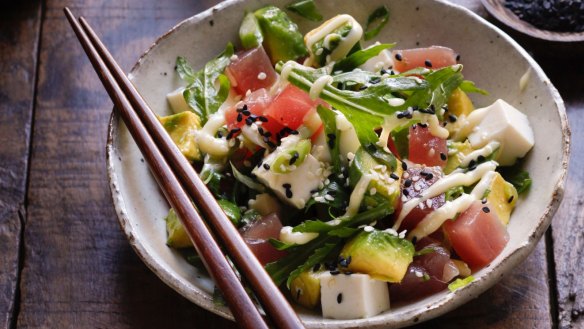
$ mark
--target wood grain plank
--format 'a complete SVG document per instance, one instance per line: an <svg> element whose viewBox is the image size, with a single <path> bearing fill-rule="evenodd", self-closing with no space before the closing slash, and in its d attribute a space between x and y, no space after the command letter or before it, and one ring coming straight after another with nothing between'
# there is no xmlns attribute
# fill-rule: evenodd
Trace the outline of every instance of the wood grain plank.
<svg viewBox="0 0 584 329"><path fill-rule="evenodd" d="M186 301L156 278L136 256L119 228L111 200L105 169L105 148L107 123L112 105L62 14L62 7L69 4L78 15L85 15L100 32L105 42L126 69L157 36L182 19L209 6L208 2L177 1L167 4L160 1L96 1L80 2L48 1L43 23L42 48L32 154L30 187L28 197L28 217L25 234L25 258L21 288L21 302L18 326L24 328L162 328L197 323L202 318L208 318L200 327L220 327L228 321L212 316Z"/></svg>
<svg viewBox="0 0 584 329"><path fill-rule="evenodd" d="M24 211L29 150L37 60L37 51L40 29L39 19L41 14L40 0L20 3L13 2L0 4L0 200L0 328L6 328L12 325L16 308L22 224Z"/></svg>
<svg viewBox="0 0 584 329"><path fill-rule="evenodd" d="M568 177L563 201L552 223L553 235L553 246L557 284L557 290L559 321L559 328L584 328L584 196L581 192L584 188L584 172L581 164L584 159L584 144L580 141L584 140L584 132L581 128L584 124L584 64L580 61L559 61L553 58L547 58L540 61L546 71L564 99L566 103L568 117L572 133L571 156ZM570 78L566 78L565 72L570 72Z"/></svg>

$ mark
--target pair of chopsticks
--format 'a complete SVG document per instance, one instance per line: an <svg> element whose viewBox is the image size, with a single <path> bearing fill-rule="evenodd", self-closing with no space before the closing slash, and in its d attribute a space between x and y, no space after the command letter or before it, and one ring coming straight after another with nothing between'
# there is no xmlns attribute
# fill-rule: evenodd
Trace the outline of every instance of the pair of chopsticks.
<svg viewBox="0 0 584 329"><path fill-rule="evenodd" d="M84 18L77 20L68 8L64 8L65 14L118 111L149 165L152 173L170 204L179 216L197 251L216 284L222 292L238 324L243 328L269 328L258 310L212 235L218 236L227 254L250 286L274 326L278 328L303 328L304 326L279 290L248 247L191 165L180 152L153 113ZM193 201L207 221L205 222L194 207ZM207 224L213 229L211 233Z"/></svg>

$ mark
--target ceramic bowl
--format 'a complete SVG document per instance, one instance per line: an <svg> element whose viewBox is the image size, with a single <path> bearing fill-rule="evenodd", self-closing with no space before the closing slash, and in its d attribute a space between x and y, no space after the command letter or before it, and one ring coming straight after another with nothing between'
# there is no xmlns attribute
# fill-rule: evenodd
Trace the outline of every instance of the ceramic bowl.
<svg viewBox="0 0 584 329"><path fill-rule="evenodd" d="M478 296L508 273L530 253L549 225L562 197L569 153L569 131L562 99L539 66L515 41L492 25L466 9L444 1L412 0L405 1L372 0L360 2L358 6L352 1L320 0L317 5L327 18L340 13L349 13L362 23L374 9L385 3L392 14L388 24L376 38L382 41L397 42L399 48L435 45L449 46L460 53L464 76L490 92L489 96L476 96L473 100L477 106L487 106L498 98L503 98L527 114L535 133L535 146L529 154L525 165L533 179L533 187L529 193L519 201L508 228L511 238L504 250L490 265L474 274L475 281L454 292L444 291L417 302L394 308L369 319L341 320L323 319L320 314L298 307L297 311L308 328L383 328L404 326L433 318L457 307ZM213 282L203 272L190 265L174 250L165 245L166 236L164 219L169 207L149 172L141 154L118 116L114 113L111 120L107 148L107 165L113 199L121 225L131 244L141 258L165 283L196 304L224 317L232 319L228 308L214 305L212 301ZM180 23L159 39L139 60L130 73L130 78L153 109L162 116L171 113L164 95L180 86L180 82L174 71L176 56L184 56L197 68L223 50L228 41L237 42L239 25L246 10L253 10L269 3L283 8L290 0L230 0ZM304 33L318 24L294 16ZM520 88L519 80L527 71L530 76L524 89Z"/></svg>

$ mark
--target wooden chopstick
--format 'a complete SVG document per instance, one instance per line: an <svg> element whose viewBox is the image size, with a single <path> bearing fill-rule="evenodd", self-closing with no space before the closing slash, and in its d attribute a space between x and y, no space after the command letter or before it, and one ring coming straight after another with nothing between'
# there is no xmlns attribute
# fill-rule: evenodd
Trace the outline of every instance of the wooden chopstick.
<svg viewBox="0 0 584 329"><path fill-rule="evenodd" d="M80 27L71 12L65 7L65 12L76 33L128 127L148 161L154 174L171 204L182 220L198 251L205 261L209 271L224 294L239 324L243 327L262 328L267 325L258 322L259 314L255 308L251 312L248 304L252 302L247 295L241 296L241 284L236 290L233 286L233 280L239 284L238 280L232 278L233 270L229 267L229 280L224 276L225 264L215 264L217 258L221 259L220 263L227 262L223 256L210 255L211 259L207 258L198 248L206 250L210 245L219 248L206 228L204 223L190 202L173 173L177 174L179 179L222 241L231 258L253 289L264 309L277 328L303 328L302 324L289 304L247 246L196 172L176 147L153 113L86 21L80 17ZM196 239L202 239L198 244ZM231 281L229 284L221 281ZM166 161L171 165L171 170Z"/></svg>

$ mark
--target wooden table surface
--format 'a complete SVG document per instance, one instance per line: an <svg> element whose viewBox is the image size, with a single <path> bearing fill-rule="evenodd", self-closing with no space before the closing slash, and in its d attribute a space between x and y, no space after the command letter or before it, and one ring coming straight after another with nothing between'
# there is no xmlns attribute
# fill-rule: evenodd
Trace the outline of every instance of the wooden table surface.
<svg viewBox="0 0 584 329"><path fill-rule="evenodd" d="M106 175L105 158L106 128L112 104L63 16L62 8L67 5L78 15L85 15L127 71L137 58L156 38L178 22L216 4L218 0L86 0L9 1L0 1L0 328L236 328L234 324L193 305L159 280L134 253L120 229L113 207ZM584 196L577 191L584 186L584 172L578 161L584 159L584 129L579 128L584 122L584 63L583 59L544 58L541 47L528 48L543 67L565 100L572 132L572 158L563 202L550 228L531 256L498 284L475 300L443 317L421 324L419 328L584 328ZM462 4L482 15L487 16L477 0L457 0Z"/></svg>

